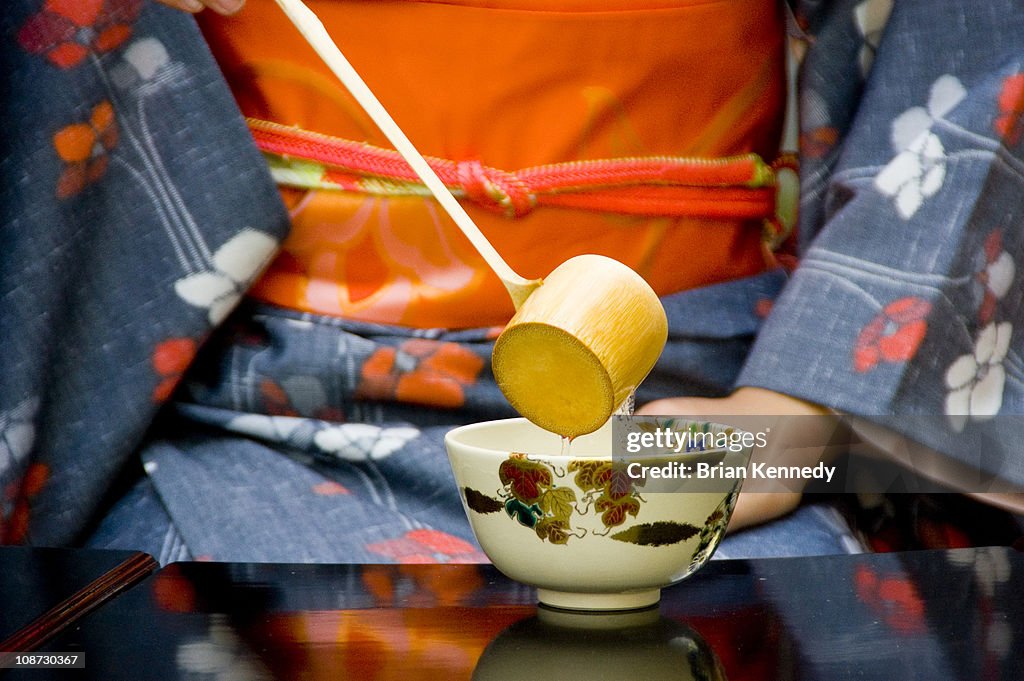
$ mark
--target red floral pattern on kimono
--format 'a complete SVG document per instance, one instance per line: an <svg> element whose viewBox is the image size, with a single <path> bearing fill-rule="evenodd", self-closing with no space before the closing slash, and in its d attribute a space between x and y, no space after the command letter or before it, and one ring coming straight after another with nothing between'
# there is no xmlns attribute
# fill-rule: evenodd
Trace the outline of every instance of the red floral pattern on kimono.
<svg viewBox="0 0 1024 681"><path fill-rule="evenodd" d="M902 362L911 359L916 353L927 332L927 323L926 318L931 309L929 302L917 297L906 297L894 301L885 306L880 314L864 327L856 341L853 356L855 369L859 372L865 372L872 369L880 362Z"/></svg>
<svg viewBox="0 0 1024 681"><path fill-rule="evenodd" d="M186 369L194 357L198 347L197 342L191 338L174 338L162 342L153 351L152 364L154 369L161 379L153 391L152 398L154 402L164 402L170 397Z"/></svg>
<svg viewBox="0 0 1024 681"><path fill-rule="evenodd" d="M487 562L487 558L471 544L450 534L430 529L418 529L407 532L401 537L371 544L366 547L370 552L392 559L399 563L446 563Z"/></svg>
<svg viewBox="0 0 1024 681"><path fill-rule="evenodd" d="M141 0L47 0L42 10L27 21L18 33L17 38L20 45L29 52L45 56L52 64L64 69L74 68L91 53L100 54L111 51L125 42L132 35L132 25L137 19L142 6Z"/></svg>
<svg viewBox="0 0 1024 681"><path fill-rule="evenodd" d="M1024 128L1024 73L1017 73L1005 78L998 100L999 112L994 122L994 128L1003 138L1007 144L1016 145L1021 139Z"/></svg>
<svg viewBox="0 0 1024 681"><path fill-rule="evenodd" d="M57 182L56 195L62 199L71 197L79 193L87 186L94 183L105 174L108 164L108 154L118 143L118 134L115 111L109 101L104 101L94 107L88 121L68 125L60 129L53 137L53 143L58 155L64 162L64 168Z"/></svg>
<svg viewBox="0 0 1024 681"><path fill-rule="evenodd" d="M0 508L0 544L22 544L27 537L32 498L37 496L49 479L50 471L46 465L41 463L33 463L28 468L23 477L9 484L4 491L3 504Z"/></svg>
<svg viewBox="0 0 1024 681"><path fill-rule="evenodd" d="M365 399L386 400L396 399L402 402L451 408L462 406L465 401L463 386L474 384L485 361L473 352L455 343L418 339L412 339L402 343L397 349L389 347L380 349L367 360L362 369L362 379L355 396Z"/></svg>

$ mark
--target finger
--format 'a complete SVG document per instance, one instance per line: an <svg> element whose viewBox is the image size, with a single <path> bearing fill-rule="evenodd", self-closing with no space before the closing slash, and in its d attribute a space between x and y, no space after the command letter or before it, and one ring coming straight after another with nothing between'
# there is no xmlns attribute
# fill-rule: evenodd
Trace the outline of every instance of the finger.
<svg viewBox="0 0 1024 681"><path fill-rule="evenodd" d="M204 0L204 2L209 8L218 13L226 16L234 14L243 8L245 0Z"/></svg>
<svg viewBox="0 0 1024 681"><path fill-rule="evenodd" d="M196 13L208 7L219 14L226 15L231 15L237 12L244 6L245 0L158 0L162 3L173 8L186 11L192 13Z"/></svg>
<svg viewBox="0 0 1024 681"><path fill-rule="evenodd" d="M192 13L199 12L206 7L198 0L157 0L160 2L172 8L186 11Z"/></svg>

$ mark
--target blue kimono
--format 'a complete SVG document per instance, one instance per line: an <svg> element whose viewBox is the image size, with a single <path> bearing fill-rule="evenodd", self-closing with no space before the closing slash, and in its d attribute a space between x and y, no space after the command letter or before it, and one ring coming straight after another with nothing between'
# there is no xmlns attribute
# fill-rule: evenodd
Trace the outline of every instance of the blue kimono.
<svg viewBox="0 0 1024 681"><path fill-rule="evenodd" d="M466 523L441 441L453 424L513 415L489 374L490 330L409 330L303 314L243 300L245 290L276 251L289 222L269 173L191 17L142 0L15 0L0 16L4 73L0 217L0 539L9 543L142 547L166 562L184 558L259 561L416 562L483 561ZM995 447L993 476L1024 484L1024 459L1015 451L1023 431L1009 415L1024 413L1023 295L1014 264L1024 256L1024 16L1010 0L961 5L952 0L801 2L793 28L802 47L800 265L792 274L777 271L666 297L671 339L658 367L640 391L639 401L681 394L724 395L738 385L761 386L889 425L956 460L975 464L968 452ZM397 371L416 371L423 355L453 345L481 360L482 371L458 410L418 408L356 394L360 368L375 352L393 353ZM809 506L790 519L724 543L723 554L849 550L854 545L831 510Z"/></svg>

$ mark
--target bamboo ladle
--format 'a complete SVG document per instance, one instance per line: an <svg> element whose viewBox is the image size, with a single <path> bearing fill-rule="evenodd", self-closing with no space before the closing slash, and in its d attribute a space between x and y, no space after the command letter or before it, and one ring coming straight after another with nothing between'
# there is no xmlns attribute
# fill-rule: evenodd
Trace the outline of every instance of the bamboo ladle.
<svg viewBox="0 0 1024 681"><path fill-rule="evenodd" d="M526 279L512 270L416 149L334 43L319 19L301 0L275 0L293 24L399 152L503 284L512 299L516 313L496 341L492 356L493 373L502 392L520 414L545 429L570 438L597 430L627 398L653 367L667 339L667 318L657 295L637 273L618 261L599 255L579 255L559 265L544 279Z"/></svg>

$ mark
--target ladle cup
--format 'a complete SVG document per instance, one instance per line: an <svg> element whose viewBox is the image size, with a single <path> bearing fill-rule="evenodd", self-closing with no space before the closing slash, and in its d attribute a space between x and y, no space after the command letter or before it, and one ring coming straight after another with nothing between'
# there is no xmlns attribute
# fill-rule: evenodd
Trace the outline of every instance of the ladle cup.
<svg viewBox="0 0 1024 681"><path fill-rule="evenodd" d="M598 430L651 370L667 339L667 318L656 294L638 274L620 262L598 255L578 255L555 268L545 279L528 279L516 273L498 253L411 142L334 43L316 15L300 0L276 0L277 4L407 162L504 285L517 311L495 344L492 363L497 383L516 411L543 428L569 438Z"/></svg>

